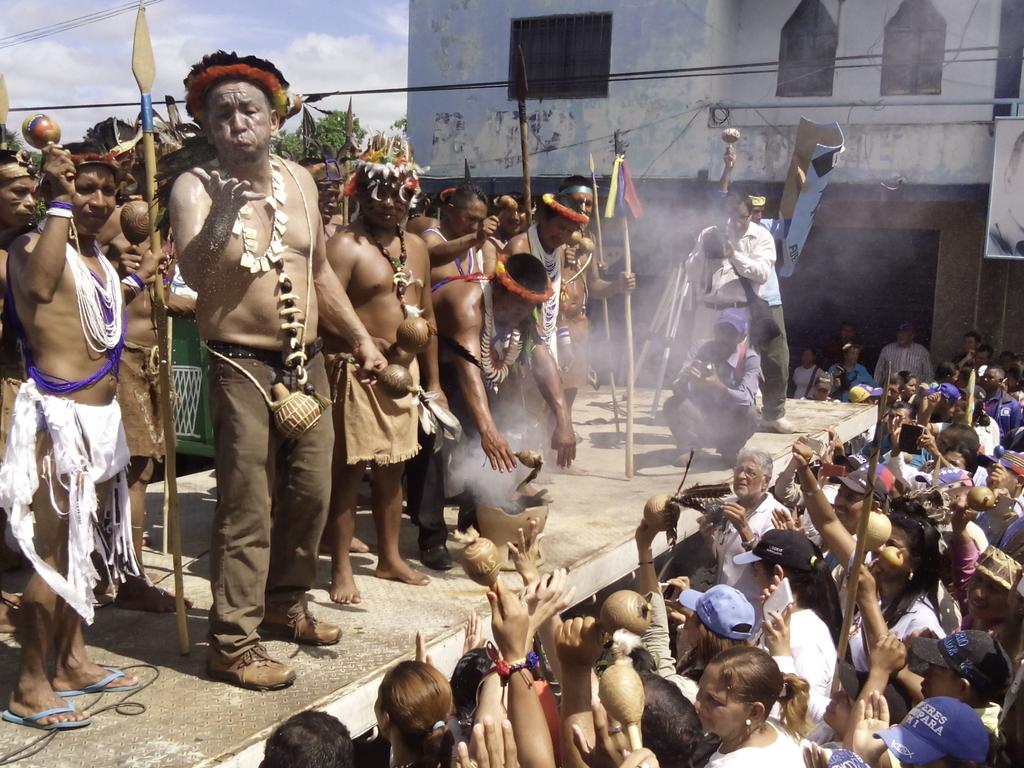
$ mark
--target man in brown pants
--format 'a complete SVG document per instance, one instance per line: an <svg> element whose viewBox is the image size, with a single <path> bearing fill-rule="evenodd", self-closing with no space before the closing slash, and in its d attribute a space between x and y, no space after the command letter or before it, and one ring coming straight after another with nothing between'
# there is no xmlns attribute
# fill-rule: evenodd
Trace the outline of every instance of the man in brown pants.
<svg viewBox="0 0 1024 768"><path fill-rule="evenodd" d="M338 642L340 628L319 622L307 611L306 594L316 575L317 547L326 520L334 433L329 408L329 391L318 332L318 320L331 334L347 341L365 376L387 365L326 262L315 181L301 166L270 155L270 142L289 110L288 82L270 62L217 51L194 66L185 81L189 114L203 127L219 163L192 169L175 180L170 209L183 279L198 292L196 314L199 330L210 352L210 402L214 431L218 494L211 549L212 605L207 670L210 676L253 689L278 689L294 682L295 672L270 656L260 642L258 629L282 631L299 643L322 645Z"/></svg>

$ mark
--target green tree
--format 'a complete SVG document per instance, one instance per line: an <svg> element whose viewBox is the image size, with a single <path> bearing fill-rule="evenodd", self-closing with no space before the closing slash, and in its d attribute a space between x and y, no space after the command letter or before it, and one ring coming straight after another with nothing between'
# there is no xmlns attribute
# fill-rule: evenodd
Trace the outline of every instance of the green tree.
<svg viewBox="0 0 1024 768"><path fill-rule="evenodd" d="M403 136L407 136L408 128L408 118L407 115L395 120L391 127L392 131L400 132Z"/></svg>
<svg viewBox="0 0 1024 768"><path fill-rule="evenodd" d="M316 119L313 140L316 145L326 144L334 152L345 145L345 133L346 111L333 110ZM301 159L307 154L303 147L301 128L294 131L281 131L274 144L274 151L278 154L289 156L296 159ZM361 126L358 116L353 115L353 134L352 139L356 146L361 146L367 131ZM313 148L314 155L318 155L319 151Z"/></svg>

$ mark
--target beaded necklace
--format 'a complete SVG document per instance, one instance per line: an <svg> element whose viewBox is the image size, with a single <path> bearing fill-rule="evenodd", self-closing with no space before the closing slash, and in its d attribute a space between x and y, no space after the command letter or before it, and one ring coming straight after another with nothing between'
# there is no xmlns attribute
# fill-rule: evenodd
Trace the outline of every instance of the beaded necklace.
<svg viewBox="0 0 1024 768"><path fill-rule="evenodd" d="M82 330L89 347L96 353L106 353L121 344L123 325L123 294L117 275L108 261L101 256L98 244L94 242L95 255L104 274L105 283L88 268L83 259L76 229L72 220L70 233L74 246L75 258L68 252L66 261L73 275Z"/></svg>
<svg viewBox="0 0 1024 768"><path fill-rule="evenodd" d="M498 386L505 381L516 363L523 349L523 339L519 329L514 330L503 338L499 338L495 333L493 302L493 284L489 282L483 286L484 304L484 313L480 341L480 365L485 381L493 392L498 392ZM499 353L495 347L502 344L504 349Z"/></svg>
<svg viewBox="0 0 1024 768"><path fill-rule="evenodd" d="M393 281L395 292L401 307L404 317L408 315L410 310L405 301L405 294L409 285L413 284L415 280L406 267L408 257L404 230L400 226L396 226L396 233L400 243L400 255L396 258L391 255L390 250L381 243L373 233L368 225L366 231L368 237L377 249L389 263L394 273Z"/></svg>

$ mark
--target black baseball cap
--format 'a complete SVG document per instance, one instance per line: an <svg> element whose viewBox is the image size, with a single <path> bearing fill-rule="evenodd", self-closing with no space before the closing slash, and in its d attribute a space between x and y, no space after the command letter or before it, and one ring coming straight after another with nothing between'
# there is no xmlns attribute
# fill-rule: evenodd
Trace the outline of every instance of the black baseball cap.
<svg viewBox="0 0 1024 768"><path fill-rule="evenodd" d="M998 641L985 632L976 630L961 630L942 639L926 638L915 638L909 645L911 671L922 675L926 670L926 665L945 666L969 682L985 700L1000 703L1010 682L1012 666L1009 657Z"/></svg>
<svg viewBox="0 0 1024 768"><path fill-rule="evenodd" d="M762 560L773 565L777 564L784 567L806 572L812 571L815 564L822 558L822 553L802 532L789 530L773 529L764 533L752 551L736 555L733 560L737 564L747 564Z"/></svg>

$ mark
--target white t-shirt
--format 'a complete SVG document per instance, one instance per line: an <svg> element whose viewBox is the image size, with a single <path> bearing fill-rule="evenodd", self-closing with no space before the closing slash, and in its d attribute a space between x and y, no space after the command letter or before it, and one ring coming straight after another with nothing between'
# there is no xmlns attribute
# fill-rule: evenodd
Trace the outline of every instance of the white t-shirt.
<svg viewBox="0 0 1024 768"><path fill-rule="evenodd" d="M733 560L736 555L746 552L742 544L740 535L731 523L725 523L725 527L714 532L714 552L717 564L717 576L716 583L730 585L745 595L755 610L756 624L760 625L761 617L760 592L750 565L736 565ZM761 503L746 520L755 538L759 539L765 532L774 528L772 514L775 509L786 509L770 492ZM723 499L723 503L736 502L735 495Z"/></svg>
<svg viewBox="0 0 1024 768"><path fill-rule="evenodd" d="M911 606L909 610L900 617L890 631L899 639L903 640L912 633L919 632L929 628L937 638L944 638L947 634L942 625L936 612L926 598L919 596ZM858 671L865 672L869 670L869 659L864 647L865 642L859 615L855 621L855 626L849 643L852 659L855 667Z"/></svg>
<svg viewBox="0 0 1024 768"><path fill-rule="evenodd" d="M742 748L726 754L716 751L707 763L705 768L804 768L803 754L799 744L778 727L769 721L776 734L776 740L768 746Z"/></svg>
<svg viewBox="0 0 1024 768"><path fill-rule="evenodd" d="M827 626L812 609L802 609L790 615L790 641L792 656L773 657L782 672L795 674L807 681L810 686L810 697L808 713L814 723L820 722L830 701L832 681L836 664L837 651Z"/></svg>

